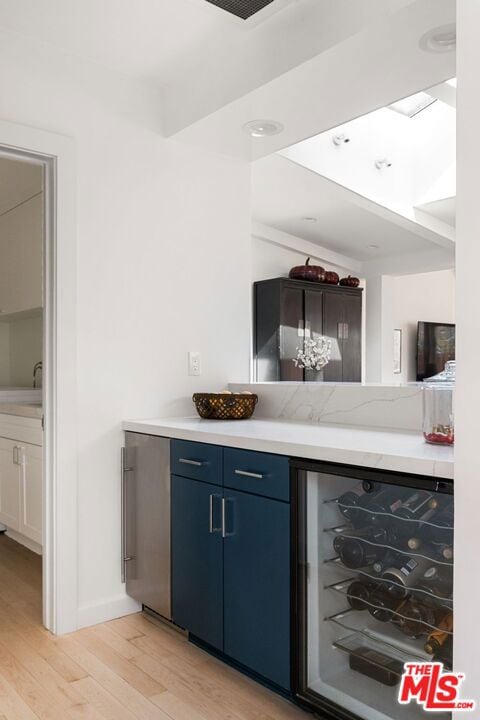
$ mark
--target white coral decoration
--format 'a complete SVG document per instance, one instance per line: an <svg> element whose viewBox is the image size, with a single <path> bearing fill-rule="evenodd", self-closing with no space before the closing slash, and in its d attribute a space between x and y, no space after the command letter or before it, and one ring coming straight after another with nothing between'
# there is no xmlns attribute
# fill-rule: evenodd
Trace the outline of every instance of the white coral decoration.
<svg viewBox="0 0 480 720"><path fill-rule="evenodd" d="M317 336L316 339L306 338L304 342L304 347L296 347L297 355L293 360L295 366L303 369L320 371L327 365L330 359L332 343L330 339L324 336Z"/></svg>

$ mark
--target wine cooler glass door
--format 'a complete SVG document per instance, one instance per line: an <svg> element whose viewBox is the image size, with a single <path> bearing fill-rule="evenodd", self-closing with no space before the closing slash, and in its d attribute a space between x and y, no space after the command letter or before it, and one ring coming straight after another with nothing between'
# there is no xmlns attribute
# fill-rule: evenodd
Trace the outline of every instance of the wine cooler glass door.
<svg viewBox="0 0 480 720"><path fill-rule="evenodd" d="M297 599L298 695L333 718L356 716L370 720L419 720L429 716L415 703L404 706L397 702L399 684L405 662L440 661L449 669L452 661L453 619L452 591L453 579L453 497L447 482L437 491L436 483L426 478L395 475L319 463L313 466L299 466L296 483L298 515ZM437 720L448 718L448 714L436 713Z"/></svg>

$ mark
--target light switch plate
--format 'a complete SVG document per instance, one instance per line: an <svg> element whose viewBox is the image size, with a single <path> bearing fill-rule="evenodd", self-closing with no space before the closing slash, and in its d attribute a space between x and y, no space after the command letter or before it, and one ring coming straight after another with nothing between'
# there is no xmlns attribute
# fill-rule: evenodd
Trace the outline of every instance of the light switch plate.
<svg viewBox="0 0 480 720"><path fill-rule="evenodd" d="M191 376L201 376L201 356L200 352L196 351L190 351L188 354L188 374Z"/></svg>

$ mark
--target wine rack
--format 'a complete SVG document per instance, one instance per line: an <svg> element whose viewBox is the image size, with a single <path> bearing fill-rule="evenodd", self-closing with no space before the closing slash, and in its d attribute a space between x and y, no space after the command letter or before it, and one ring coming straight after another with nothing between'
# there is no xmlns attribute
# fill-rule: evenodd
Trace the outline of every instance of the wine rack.
<svg viewBox="0 0 480 720"><path fill-rule="evenodd" d="M405 707L397 703L398 689L405 663L435 661L451 668L453 637L453 497L451 484L408 476L335 466L333 473L326 462L323 472L308 468L298 479L299 577L300 696L320 708L325 700L347 710L353 716L375 720L425 720L429 716L415 703ZM439 713L436 720L446 720L448 713Z"/></svg>
<svg viewBox="0 0 480 720"><path fill-rule="evenodd" d="M334 640L332 645L352 656L368 657L364 665L367 675L370 662L386 672L379 672L379 681L394 686L393 676L399 680L403 670L402 662L413 661L440 660L448 667L452 667L450 650L439 655L438 651L449 645L453 636L452 601L453 564L453 524L445 524L445 516L450 514L451 498L437 500L432 493L401 488L390 492L390 498L398 496L391 511L381 511L375 505L375 498L382 493L382 488L362 492L358 486L353 492L361 493L362 505L343 502L342 497L323 500L324 505L336 505L341 520L348 522L323 528L323 533L332 537L332 550L335 551L336 537L344 541L344 548L350 545L358 550L358 544L368 548L363 554L370 557L387 558L387 563L378 562L377 571L357 560L349 562L339 553L323 560L344 576L323 586L325 590L335 593L345 600L345 608L323 618L351 634ZM377 613L382 619L381 624L388 623L392 630L389 639L385 639L385 630L380 640L374 625L364 628L358 626L358 615L364 611L375 619ZM400 575L409 565L417 571L416 581L409 585ZM413 517L403 517L401 511L408 501L413 506L412 496L418 508ZM375 536L375 526L379 527L378 536L396 538L397 542L377 542L368 536ZM366 597L351 596L351 588L364 589ZM367 654L358 650L369 646L373 651ZM376 657L388 660L383 668ZM430 637L434 640L436 652L432 652ZM383 598L382 606L376 602L375 597ZM431 576L442 580L428 583ZM402 630L406 637L399 640L398 635ZM384 569L390 564L394 569ZM443 522L435 522L438 516ZM376 676L372 669L370 677Z"/></svg>

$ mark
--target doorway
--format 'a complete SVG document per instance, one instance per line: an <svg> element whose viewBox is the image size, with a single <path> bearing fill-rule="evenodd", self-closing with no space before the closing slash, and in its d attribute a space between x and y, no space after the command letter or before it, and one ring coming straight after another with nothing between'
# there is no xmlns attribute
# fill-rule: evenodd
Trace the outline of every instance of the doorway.
<svg viewBox="0 0 480 720"><path fill-rule="evenodd" d="M16 152L1 150L0 155L0 575L3 585L9 587L8 595L2 598L6 606L17 602L27 608L32 620L45 623L49 597L44 601L43 565L45 517L44 419L43 412L48 384L43 381L45 362L49 347L48 326L45 315L47 291L46 282L47 232L52 223L47 204L49 177L48 162Z"/></svg>
<svg viewBox="0 0 480 720"><path fill-rule="evenodd" d="M35 458L36 478L36 508L41 505L41 530L33 550L25 543L21 552L27 556L31 565L35 567L35 561L29 553L41 548L41 591L42 625L56 634L77 630L77 493L76 382L76 251L75 228L75 148L72 140L49 132L0 121L0 160L18 164L25 171L32 168L41 178L41 194L35 199L41 203L41 302L34 312L25 314L25 320L37 328L41 325L41 367L36 360L35 384L38 388L29 388L37 393L31 402L41 409L36 441L41 454ZM24 450L12 450L12 458L20 469L19 501L23 500L21 492L25 493L28 459ZM31 426L34 421L27 417L16 424ZM7 528L7 541L18 541ZM13 443L19 448L26 447L24 435L21 443ZM30 380L33 387L33 366ZM28 519L28 512L22 516Z"/></svg>

